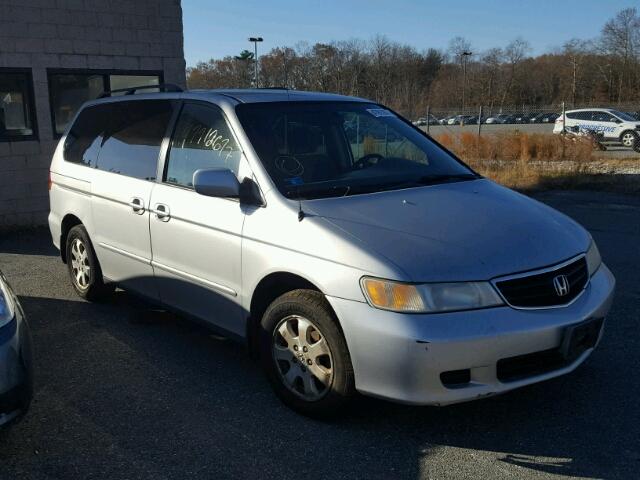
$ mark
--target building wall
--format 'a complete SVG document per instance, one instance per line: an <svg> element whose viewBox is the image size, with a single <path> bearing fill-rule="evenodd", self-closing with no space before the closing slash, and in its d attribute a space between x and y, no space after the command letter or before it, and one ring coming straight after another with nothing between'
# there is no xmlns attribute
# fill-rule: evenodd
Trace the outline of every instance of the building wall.
<svg viewBox="0 0 640 480"><path fill-rule="evenodd" d="M27 67L32 69L38 136L38 141L0 142L0 228L45 224L48 212L48 170L52 153L58 141L53 135L47 74L47 69L63 68L113 70L146 70L163 71L164 82L185 86L185 65L183 49L182 13L180 0L0 0L0 67Z"/></svg>

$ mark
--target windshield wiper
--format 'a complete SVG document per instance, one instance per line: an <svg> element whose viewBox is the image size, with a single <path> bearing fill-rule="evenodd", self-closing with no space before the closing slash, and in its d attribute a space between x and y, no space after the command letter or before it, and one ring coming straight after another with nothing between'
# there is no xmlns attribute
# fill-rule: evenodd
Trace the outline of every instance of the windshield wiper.
<svg viewBox="0 0 640 480"><path fill-rule="evenodd" d="M478 174L468 173L466 174L451 174L431 175L427 175L417 178L416 182L422 185L429 185L441 183L445 183L453 181L462 181L471 180L475 179L480 178Z"/></svg>
<svg viewBox="0 0 640 480"><path fill-rule="evenodd" d="M303 199L318 198L336 196L346 196L349 192L351 188L349 185L344 185L322 186L309 184L305 186L300 186L286 191L286 197L293 199Z"/></svg>
<svg viewBox="0 0 640 480"><path fill-rule="evenodd" d="M440 184L452 182L474 180L482 177L476 174L470 173L466 174L450 174L426 175L416 178L405 180L398 182L392 183L382 186L384 190L407 188L423 186Z"/></svg>

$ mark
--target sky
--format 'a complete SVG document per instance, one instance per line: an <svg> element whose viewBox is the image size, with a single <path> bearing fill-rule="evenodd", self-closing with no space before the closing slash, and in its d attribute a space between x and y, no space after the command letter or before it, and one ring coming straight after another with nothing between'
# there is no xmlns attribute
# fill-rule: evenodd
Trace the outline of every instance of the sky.
<svg viewBox="0 0 640 480"><path fill-rule="evenodd" d="M480 52L496 46L503 46L520 35L532 45L532 54L540 54L560 47L571 38L590 39L598 36L604 23L622 9L628 7L640 7L640 0L372 0L182 0L186 59L187 66L194 66L197 62L237 54L244 49L254 50L246 38L260 35L265 41L259 45L259 54L279 46L292 46L304 40L310 44L357 38L367 40L378 34L385 35L391 40L412 45L421 51L430 48L446 49L450 39L461 35L471 42L474 51Z"/></svg>

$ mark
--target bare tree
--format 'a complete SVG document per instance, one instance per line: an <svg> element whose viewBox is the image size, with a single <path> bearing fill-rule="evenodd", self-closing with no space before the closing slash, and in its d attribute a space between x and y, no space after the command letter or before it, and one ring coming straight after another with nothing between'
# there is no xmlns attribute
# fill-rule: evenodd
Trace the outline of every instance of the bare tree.
<svg viewBox="0 0 640 480"><path fill-rule="evenodd" d="M627 8L622 10L612 19L606 22L602 30L601 43L601 47L604 53L612 57L618 69L618 101L622 100L624 87L631 87L635 82L635 77L637 77L638 55L640 52L640 20L636 8Z"/></svg>
<svg viewBox="0 0 640 480"><path fill-rule="evenodd" d="M508 74L500 104L500 108L502 109L508 94L512 86L517 67L531 49L529 43L525 40L519 37L518 37L506 46L504 52L504 56L508 66Z"/></svg>
<svg viewBox="0 0 640 480"><path fill-rule="evenodd" d="M465 90L464 104L469 107L488 106L488 113L518 104L549 105L565 101L578 104L637 101L640 97L640 17L636 9L630 8L621 11L604 24L601 35L592 41L574 39L553 51L533 57L529 56L530 46L523 38L517 38L502 48L497 47L481 52L474 52L473 61L469 61L467 83L464 78L463 53L472 51L471 43L463 37L452 38L446 51L431 49L421 51L411 46L392 41L383 35L367 40L354 40L312 44L301 42L295 45L275 48L260 57L260 77L264 86L326 91L371 98L413 118L425 114L428 105L434 111L440 109L460 112L460 100L463 86ZM193 88L250 87L252 78L253 53L245 51L237 55L201 62L188 70L188 85Z"/></svg>

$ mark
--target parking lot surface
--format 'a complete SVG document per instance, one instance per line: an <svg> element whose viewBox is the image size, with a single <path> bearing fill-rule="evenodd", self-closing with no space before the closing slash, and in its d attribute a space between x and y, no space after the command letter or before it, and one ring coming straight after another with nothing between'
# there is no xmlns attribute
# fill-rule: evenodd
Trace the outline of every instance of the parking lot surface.
<svg viewBox="0 0 640 480"><path fill-rule="evenodd" d="M240 347L178 317L157 310L119 290L109 303L89 304L76 297L46 230L1 235L0 242L0 266L19 295L32 327L37 371L35 396L30 413L21 422L0 437L0 479L79 479L292 478L308 480L326 478L555 478L566 477L636 479L640 468L640 334L640 198L584 191L542 194L538 198L570 215L591 230L606 262L617 277L618 290L600 348L573 374L493 398L444 408L403 406L360 397L349 415L339 421L323 423L304 418L283 407L271 392L259 368Z"/></svg>

